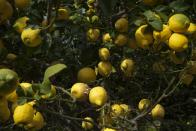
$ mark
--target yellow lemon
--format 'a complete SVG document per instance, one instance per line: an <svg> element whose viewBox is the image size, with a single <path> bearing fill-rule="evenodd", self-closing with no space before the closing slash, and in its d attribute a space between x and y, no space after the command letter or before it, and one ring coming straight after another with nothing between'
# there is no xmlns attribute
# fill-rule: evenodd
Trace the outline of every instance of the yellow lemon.
<svg viewBox="0 0 196 131"><path fill-rule="evenodd" d="M127 35L122 34L118 34L115 39L114 43L116 44L114 45L121 46L122 46L128 43L128 39Z"/></svg>
<svg viewBox="0 0 196 131"><path fill-rule="evenodd" d="M36 130L40 130L44 127L44 123L45 124L43 115L39 112L36 112L33 117L33 119L29 124L25 125L25 129L29 130L38 131Z"/></svg>
<svg viewBox="0 0 196 131"><path fill-rule="evenodd" d="M69 13L68 9L64 8L59 8L58 11L57 20L68 20L69 18Z"/></svg>
<svg viewBox="0 0 196 131"><path fill-rule="evenodd" d="M102 129L102 131L117 131L117 130L110 128L106 128Z"/></svg>
<svg viewBox="0 0 196 131"><path fill-rule="evenodd" d="M123 114L125 114L125 115L129 113L131 110L129 106L130 105L124 104L120 104L120 105L123 110Z"/></svg>
<svg viewBox="0 0 196 131"><path fill-rule="evenodd" d="M122 115L124 110L123 109L119 104L113 104L111 107L111 116L117 117Z"/></svg>
<svg viewBox="0 0 196 131"><path fill-rule="evenodd" d="M40 35L41 30L40 29L36 29L28 28L26 29L24 29L21 35L21 38L24 44L29 47L36 47L40 45L41 43L42 45L42 37Z"/></svg>
<svg viewBox="0 0 196 131"><path fill-rule="evenodd" d="M169 19L168 23L169 27L173 32L180 33L185 33L189 27L190 23L190 20L186 15L182 14L175 14L173 15L169 18Z"/></svg>
<svg viewBox="0 0 196 131"><path fill-rule="evenodd" d="M98 63L98 73L102 76L107 77L111 74L112 70L112 66L110 62L102 61Z"/></svg>
<svg viewBox="0 0 196 131"><path fill-rule="evenodd" d="M103 87L99 86L92 88L89 93L89 99L90 103L96 106L103 106L107 101L108 95L107 97L107 92Z"/></svg>
<svg viewBox="0 0 196 131"><path fill-rule="evenodd" d="M195 33L196 31L196 24L194 23L190 23L189 27L188 28L186 33L191 34Z"/></svg>
<svg viewBox="0 0 196 131"><path fill-rule="evenodd" d="M156 5L158 1L156 0L143 0L143 2L145 5L152 6Z"/></svg>
<svg viewBox="0 0 196 131"><path fill-rule="evenodd" d="M26 26L27 28L27 23L29 20L29 18L25 16L24 17L18 18L15 22L13 26L13 27L17 32L21 34L22 32L25 28Z"/></svg>
<svg viewBox="0 0 196 131"><path fill-rule="evenodd" d="M8 103L5 97L0 97L0 122L6 122L10 117L10 111L8 107Z"/></svg>
<svg viewBox="0 0 196 131"><path fill-rule="evenodd" d="M148 25L143 25L141 26L136 30L135 34L135 38L138 45L140 47L144 49L148 48L150 45L151 44L153 43L153 34L150 32L146 32L146 27L147 29Z"/></svg>
<svg viewBox="0 0 196 131"><path fill-rule="evenodd" d="M93 124L89 122L85 121L82 121L82 128L86 129L84 130L89 130L93 128ZM90 117L86 117L83 119L91 121L92 123L93 121L94 120Z"/></svg>
<svg viewBox="0 0 196 131"><path fill-rule="evenodd" d="M12 70L8 69L0 69L0 96L7 96L5 95L9 94L15 90L19 83L19 79L17 73Z"/></svg>
<svg viewBox="0 0 196 131"><path fill-rule="evenodd" d="M13 9L10 3L8 2L6 2L6 3L2 9L1 11L0 9L0 24L4 23L4 22L12 17L13 13Z"/></svg>
<svg viewBox="0 0 196 131"><path fill-rule="evenodd" d="M177 52L181 52L188 48L188 39L185 35L177 33L173 33L169 39L169 45L170 49L171 49Z"/></svg>
<svg viewBox="0 0 196 131"><path fill-rule="evenodd" d="M153 66L153 71L156 73L161 73L165 71L166 69L164 65L160 62L157 62L153 63L153 64L152 68Z"/></svg>
<svg viewBox="0 0 196 131"><path fill-rule="evenodd" d="M78 100L83 101L81 100L86 100L87 97L89 93L89 88L87 84L83 83L75 83L71 88L71 95Z"/></svg>
<svg viewBox="0 0 196 131"><path fill-rule="evenodd" d="M163 106L159 104L158 104L152 109L151 114L154 119L157 119L164 118L165 114L165 110Z"/></svg>
<svg viewBox="0 0 196 131"><path fill-rule="evenodd" d="M163 30L161 31L153 31L153 36L155 40L160 42L164 42L168 40L172 34L172 32L169 27L168 25L163 25Z"/></svg>
<svg viewBox="0 0 196 131"><path fill-rule="evenodd" d="M111 43L112 42L112 38L110 34L109 33L105 33L102 38L103 43L108 43L106 42Z"/></svg>
<svg viewBox="0 0 196 131"><path fill-rule="evenodd" d="M184 58L181 58L177 56L175 51L170 51L170 59L173 63L178 64L183 64L185 60Z"/></svg>
<svg viewBox="0 0 196 131"><path fill-rule="evenodd" d="M6 99L11 102L13 102L13 103L17 101L18 97L17 92L16 94L16 90L14 90L14 91L7 95L6 94Z"/></svg>
<svg viewBox="0 0 196 131"><path fill-rule="evenodd" d="M149 99L141 99L138 105L139 110L142 111L146 109L150 106L151 102Z"/></svg>
<svg viewBox="0 0 196 131"><path fill-rule="evenodd" d="M15 108L13 116L14 122L16 125L19 124L27 124L31 122L32 122L34 115L34 110L33 108L30 104L26 103L22 105L19 105Z"/></svg>
<svg viewBox="0 0 196 131"><path fill-rule="evenodd" d="M128 20L125 18L122 18L118 19L115 23L115 29L119 32L124 33L122 32L127 32L128 30Z"/></svg>
<svg viewBox="0 0 196 131"><path fill-rule="evenodd" d="M100 48L99 51L99 56L102 61L107 61L109 59L110 55L110 51L106 48Z"/></svg>
<svg viewBox="0 0 196 131"><path fill-rule="evenodd" d="M131 59L126 59L122 61L120 67L125 76L129 77L133 74L134 68L134 61Z"/></svg>
<svg viewBox="0 0 196 131"><path fill-rule="evenodd" d="M41 96L42 99L48 99L53 97L56 96L56 86L52 85L51 84L51 88L50 93L46 94Z"/></svg>
<svg viewBox="0 0 196 131"><path fill-rule="evenodd" d="M20 86L23 90L26 97L28 94L34 95L33 89L32 88L32 84L31 83L23 82L21 84L20 82ZM31 93L31 91L32 91L32 92Z"/></svg>
<svg viewBox="0 0 196 131"><path fill-rule="evenodd" d="M97 15L93 15L91 18L91 22L94 23L98 22L99 21L99 17Z"/></svg>
<svg viewBox="0 0 196 131"><path fill-rule="evenodd" d="M16 8L23 9L24 9L30 6L31 2L31 0L15 0L15 4Z"/></svg>
<svg viewBox="0 0 196 131"><path fill-rule="evenodd" d="M96 75L95 70L89 67L85 67L83 68L78 71L77 78L79 82L82 82L87 83L92 82L96 80Z"/></svg>
<svg viewBox="0 0 196 131"><path fill-rule="evenodd" d="M97 41L100 35L100 30L98 29L94 29L90 28L87 32L87 40L92 41Z"/></svg>

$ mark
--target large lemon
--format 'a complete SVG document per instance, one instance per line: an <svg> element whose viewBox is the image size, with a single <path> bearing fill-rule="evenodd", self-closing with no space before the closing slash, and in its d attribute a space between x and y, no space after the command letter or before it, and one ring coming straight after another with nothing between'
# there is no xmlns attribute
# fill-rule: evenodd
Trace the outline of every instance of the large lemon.
<svg viewBox="0 0 196 131"><path fill-rule="evenodd" d="M13 27L17 32L21 34L22 32L25 28L26 26L27 28L27 23L29 20L29 18L25 16L24 17L18 18L15 22L13 26Z"/></svg>
<svg viewBox="0 0 196 131"><path fill-rule="evenodd" d="M103 106L107 101L108 95L107 97L107 92L103 87L99 86L92 88L90 91L89 95L89 99L90 103L96 106Z"/></svg>
<svg viewBox="0 0 196 131"><path fill-rule="evenodd" d="M118 19L115 23L115 29L119 32L127 32L128 30L128 20L125 18L122 18Z"/></svg>
<svg viewBox="0 0 196 131"><path fill-rule="evenodd" d="M95 70L89 67L85 67L83 68L78 71L77 78L79 82L82 82L87 83L92 82L96 80L96 75Z"/></svg>
<svg viewBox="0 0 196 131"><path fill-rule="evenodd" d="M71 95L78 100L83 101L81 100L86 100L87 97L89 92L89 88L87 84L83 83L75 83L71 88Z"/></svg>
<svg viewBox="0 0 196 131"><path fill-rule="evenodd" d="M24 44L29 47L36 47L40 45L41 43L42 45L42 38L40 34L41 30L40 29L36 29L28 28L26 29L24 29L21 35L21 38Z"/></svg>
<svg viewBox="0 0 196 131"><path fill-rule="evenodd" d="M82 128L86 129L84 130L89 130L93 128L93 124L89 122L85 121L82 121ZM90 117L86 117L83 119L93 122L93 119Z"/></svg>
<svg viewBox="0 0 196 131"><path fill-rule="evenodd" d="M177 33L173 33L169 39L169 47L173 50L177 52L181 52L188 48L188 39L185 35Z"/></svg>
<svg viewBox="0 0 196 131"><path fill-rule="evenodd" d="M98 72L101 76L108 77L112 71L112 66L110 62L102 61L98 63Z"/></svg>
<svg viewBox="0 0 196 131"><path fill-rule="evenodd" d="M139 110L142 111L146 109L150 106L151 102L149 99L141 99L138 105Z"/></svg>
<svg viewBox="0 0 196 131"><path fill-rule="evenodd" d="M186 15L182 14L175 14L173 15L172 15L169 19L168 23L169 27L173 32L180 33L185 33L187 30L190 24L190 20Z"/></svg>
<svg viewBox="0 0 196 131"><path fill-rule="evenodd" d="M134 68L134 61L131 59L126 59L122 61L120 67L125 76L129 77L133 74Z"/></svg>
<svg viewBox="0 0 196 131"><path fill-rule="evenodd" d="M163 30L161 31L153 31L153 35L154 39L160 42L164 42L168 40L172 34L172 32L169 27L168 25L163 25Z"/></svg>
<svg viewBox="0 0 196 131"><path fill-rule="evenodd" d="M164 117L165 115L165 110L163 106L159 104L158 104L152 109L151 114L154 119L159 119Z"/></svg>
<svg viewBox="0 0 196 131"><path fill-rule="evenodd" d="M115 39L114 43L116 44L114 45L121 46L122 46L128 43L128 39L127 35L123 34L118 34Z"/></svg>
<svg viewBox="0 0 196 131"><path fill-rule="evenodd" d="M110 51L106 48L100 48L99 51L99 56L102 61L107 61L109 59L110 55Z"/></svg>
<svg viewBox="0 0 196 131"><path fill-rule="evenodd" d="M31 0L15 0L15 6L20 9L23 9L29 7L31 3Z"/></svg>
<svg viewBox="0 0 196 131"><path fill-rule="evenodd" d="M14 91L18 85L19 83L19 79L17 73L12 70L8 69L0 69L0 96L4 96Z"/></svg>

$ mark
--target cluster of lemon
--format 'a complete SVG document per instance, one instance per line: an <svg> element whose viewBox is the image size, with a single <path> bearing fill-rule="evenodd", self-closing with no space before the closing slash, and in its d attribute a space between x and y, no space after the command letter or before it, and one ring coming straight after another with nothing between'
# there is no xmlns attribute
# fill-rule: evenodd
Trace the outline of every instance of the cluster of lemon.
<svg viewBox="0 0 196 131"><path fill-rule="evenodd" d="M23 105L18 105L19 95L18 97L17 90L20 86L23 91L25 96L34 95L35 95L35 93L32 88L32 84L23 82L24 83L19 83L19 79L17 73L12 70L8 69L0 69L0 117L0 122L4 123L10 119L11 114L13 114L13 116L14 124L23 127L27 130L38 130L42 129L45 124L44 119L41 113L34 108L34 105L36 105L36 100L24 103ZM55 96L56 94L56 90L55 86L51 86L51 92L45 95L40 96L43 99L48 99ZM8 102L10 102L11 106L11 113L9 108L8 107Z"/></svg>

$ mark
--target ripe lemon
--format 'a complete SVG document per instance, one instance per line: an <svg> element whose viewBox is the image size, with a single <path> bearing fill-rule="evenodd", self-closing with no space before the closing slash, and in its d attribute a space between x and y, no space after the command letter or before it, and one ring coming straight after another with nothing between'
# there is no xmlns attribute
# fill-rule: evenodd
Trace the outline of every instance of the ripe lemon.
<svg viewBox="0 0 196 131"><path fill-rule="evenodd" d="M194 23L190 23L189 27L188 28L186 33L191 34L195 33L196 31L196 24Z"/></svg>
<svg viewBox="0 0 196 131"><path fill-rule="evenodd" d="M4 96L14 91L18 85L19 81L19 79L17 73L12 70L8 69L0 69L0 96Z"/></svg>
<svg viewBox="0 0 196 131"><path fill-rule="evenodd" d="M165 114L165 110L163 106L159 104L158 104L152 109L151 114L154 119L157 119L164 118Z"/></svg>
<svg viewBox="0 0 196 131"><path fill-rule="evenodd" d="M0 97L0 122L6 122L10 117L10 111L8 107L8 103L5 97Z"/></svg>
<svg viewBox="0 0 196 131"><path fill-rule="evenodd" d="M190 20L186 15L182 14L175 14L173 15L169 18L169 19L168 23L169 27L173 32L180 33L185 33L189 27L190 23Z"/></svg>
<svg viewBox="0 0 196 131"><path fill-rule="evenodd" d="M156 0L143 0L143 2L145 5L152 6L156 5L158 1Z"/></svg>
<svg viewBox="0 0 196 131"><path fill-rule="evenodd" d="M56 96L56 86L52 85L51 84L51 88L50 93L46 94L41 96L42 99L48 99L53 97Z"/></svg>
<svg viewBox="0 0 196 131"><path fill-rule="evenodd" d="M102 131L117 131L117 130L109 128L106 128L102 129Z"/></svg>
<svg viewBox="0 0 196 131"><path fill-rule="evenodd" d="M122 32L127 32L128 30L128 20L125 18L122 18L118 19L115 23L115 29L119 32L124 33Z"/></svg>
<svg viewBox="0 0 196 131"><path fill-rule="evenodd" d="M75 83L71 88L71 95L78 100L83 101L81 100L86 100L87 97L89 93L89 88L87 84L83 83Z"/></svg>
<svg viewBox="0 0 196 131"><path fill-rule="evenodd" d="M139 110L142 111L146 109L150 106L151 102L149 99L141 99L138 105Z"/></svg>
<svg viewBox="0 0 196 131"><path fill-rule="evenodd" d="M119 104L113 104L111 107L111 116L117 117L122 115L124 110L123 109Z"/></svg>
<svg viewBox="0 0 196 131"><path fill-rule="evenodd" d="M41 43L42 45L42 37L40 35L41 30L40 29L36 29L28 28L26 29L24 29L21 35L21 38L24 44L29 47L36 47L40 45Z"/></svg>
<svg viewBox="0 0 196 131"><path fill-rule="evenodd" d="M169 39L169 47L173 50L177 52L181 52L188 48L188 39L185 35L177 33L173 33Z"/></svg>
<svg viewBox="0 0 196 131"><path fill-rule="evenodd" d="M31 83L23 82L19 84L21 85L20 86L23 90L26 97L28 94L31 94L33 97L34 93L32 88L32 84Z"/></svg>
<svg viewBox="0 0 196 131"><path fill-rule="evenodd" d="M31 0L15 0L15 4L16 8L23 9L24 9L30 6L31 2Z"/></svg>
<svg viewBox="0 0 196 131"><path fill-rule="evenodd" d="M45 124L43 115L39 112L36 112L33 117L33 119L29 124L25 125L25 129L30 130L36 131L40 130L44 127L44 123Z"/></svg>
<svg viewBox="0 0 196 131"><path fill-rule="evenodd" d="M26 103L22 105L19 105L15 108L13 116L14 121L15 125L22 124L27 124L31 122L32 122L34 115L34 110L32 106L30 104Z"/></svg>
<svg viewBox="0 0 196 131"><path fill-rule="evenodd" d="M168 40L172 34L172 32L169 27L168 25L163 25L163 30L159 32L160 31L153 31L153 35L154 39L160 42L164 42Z"/></svg>
<svg viewBox="0 0 196 131"><path fill-rule="evenodd" d="M166 69L164 65L160 62L157 62L153 63L153 64L152 68L153 66L153 71L156 73L161 73L165 71Z"/></svg>
<svg viewBox="0 0 196 131"><path fill-rule="evenodd" d="M17 32L21 34L22 32L25 28L26 26L27 28L27 23L30 19L28 17L24 16L25 17L18 18L15 22L13 26L13 27Z"/></svg>
<svg viewBox="0 0 196 131"><path fill-rule="evenodd" d="M6 94L6 99L11 102L13 102L13 103L17 101L18 97L17 92L16 94L16 90L14 90L14 91L7 95Z"/></svg>
<svg viewBox="0 0 196 131"><path fill-rule="evenodd" d="M93 124L89 122L85 121L82 121L82 128L86 129L84 130L89 130L93 128ZM90 117L86 117L83 119L88 120L93 122L93 119Z"/></svg>
<svg viewBox="0 0 196 131"><path fill-rule="evenodd" d="M146 27L147 29L148 25L143 25L141 26L136 30L135 34L135 38L138 45L140 47L144 49L148 48L150 45L151 44L153 43L153 34L150 32L146 32Z"/></svg>
<svg viewBox="0 0 196 131"><path fill-rule="evenodd" d="M116 44L114 45L121 46L122 46L128 43L128 39L127 35L122 34L118 34L115 39L114 43Z"/></svg>
<svg viewBox="0 0 196 131"><path fill-rule="evenodd" d="M12 17L13 13L13 9L10 3L8 2L6 2L6 3L2 9L1 11L0 9L0 24L4 23L4 22Z"/></svg>
<svg viewBox="0 0 196 131"><path fill-rule="evenodd" d="M134 61L131 59L126 59L122 61L120 67L125 76L129 77L133 74L134 68Z"/></svg>
<svg viewBox="0 0 196 131"><path fill-rule="evenodd" d="M120 104L120 105L123 110L123 114L125 114L125 115L129 113L131 110L129 106L130 105L124 104Z"/></svg>
<svg viewBox="0 0 196 131"><path fill-rule="evenodd" d="M59 8L58 11L57 20L68 20L69 18L69 13L68 9L64 8Z"/></svg>
<svg viewBox="0 0 196 131"><path fill-rule="evenodd" d="M110 62L102 61L98 63L98 73L102 76L107 77L111 74L112 70L112 66Z"/></svg>
<svg viewBox="0 0 196 131"><path fill-rule="evenodd" d="M99 51L99 56L102 61L107 61L109 59L110 55L110 51L106 48L100 48Z"/></svg>
<svg viewBox="0 0 196 131"><path fill-rule="evenodd" d="M108 96L107 98L107 93L105 89L103 87L99 86L92 88L89 93L89 99L90 103L96 106L102 106L106 103Z"/></svg>
<svg viewBox="0 0 196 131"><path fill-rule="evenodd" d="M96 75L95 70L89 67L85 67L83 68L78 71L77 78L79 82L82 82L87 83L92 82L96 80Z"/></svg>
<svg viewBox="0 0 196 131"><path fill-rule="evenodd" d="M97 41L100 35L100 30L98 29L94 29L90 28L87 32L87 40L92 41Z"/></svg>
<svg viewBox="0 0 196 131"><path fill-rule="evenodd" d="M102 38L103 43L108 43L106 42L111 43L112 42L112 38L110 34L109 33L105 33Z"/></svg>

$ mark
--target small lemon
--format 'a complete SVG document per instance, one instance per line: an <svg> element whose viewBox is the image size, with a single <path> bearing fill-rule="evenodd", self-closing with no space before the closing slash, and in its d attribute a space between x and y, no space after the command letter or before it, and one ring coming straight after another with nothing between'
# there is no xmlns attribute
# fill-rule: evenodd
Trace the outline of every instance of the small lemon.
<svg viewBox="0 0 196 131"><path fill-rule="evenodd" d="M30 6L31 2L31 0L15 0L15 4L16 8L23 9L24 9Z"/></svg>
<svg viewBox="0 0 196 131"><path fill-rule="evenodd" d="M94 29L90 28L87 32L87 40L92 41L97 41L100 35L100 30L98 29Z"/></svg>
<svg viewBox="0 0 196 131"><path fill-rule="evenodd" d="M24 29L21 35L21 38L24 44L29 47L36 47L40 45L41 43L42 45L42 37L40 35L41 30L40 29L36 29L28 28L26 29Z"/></svg>
<svg viewBox="0 0 196 131"><path fill-rule="evenodd" d="M152 68L153 66L153 71L156 73L161 73L165 71L166 69L164 65L160 62L154 62Z"/></svg>
<svg viewBox="0 0 196 131"><path fill-rule="evenodd" d="M190 24L186 32L188 34L192 34L196 32L196 24L194 23L190 23Z"/></svg>
<svg viewBox="0 0 196 131"><path fill-rule="evenodd" d="M17 59L17 55L13 53L8 53L6 57L6 60L13 61Z"/></svg>
<svg viewBox="0 0 196 131"><path fill-rule="evenodd" d="M102 61L107 61L109 59L110 55L110 51L106 48L100 48L99 51L99 56Z"/></svg>
<svg viewBox="0 0 196 131"><path fill-rule="evenodd" d="M7 95L6 94L6 99L11 102L13 102L13 103L17 101L18 97L17 92L16 94L16 90L14 90L14 91Z"/></svg>
<svg viewBox="0 0 196 131"><path fill-rule="evenodd" d="M188 48L188 39L185 35L177 33L173 33L169 39L169 47L173 50L177 52L181 52Z"/></svg>
<svg viewBox="0 0 196 131"><path fill-rule="evenodd" d="M33 108L30 104L26 103L22 105L19 105L15 108L13 116L14 122L16 125L19 124L27 124L31 122L32 122L34 115L34 110Z"/></svg>
<svg viewBox="0 0 196 131"><path fill-rule="evenodd" d="M107 92L106 91L103 87L99 86L92 88L89 93L89 99L90 103L96 106L103 106L107 101L108 96L107 98Z"/></svg>
<svg viewBox="0 0 196 131"><path fill-rule="evenodd" d="M124 33L122 32L127 32L128 30L128 20L125 18L122 18L118 19L115 23L115 29L119 32Z"/></svg>
<svg viewBox="0 0 196 131"><path fill-rule="evenodd" d="M160 42L164 42L168 40L172 34L172 32L169 27L168 25L163 25L163 30L159 32L160 31L153 31L153 35L154 39Z"/></svg>
<svg viewBox="0 0 196 131"><path fill-rule="evenodd" d="M103 43L111 43L112 42L112 38L110 34L109 33L105 33L102 38Z"/></svg>
<svg viewBox="0 0 196 131"><path fill-rule="evenodd" d="M27 23L30 19L28 17L24 16L25 17L18 18L15 22L13 26L13 27L17 32L21 34L22 32L25 28L26 26L27 28Z"/></svg>
<svg viewBox="0 0 196 131"><path fill-rule="evenodd" d="M140 26L136 31L135 34L135 38L138 45L140 47L144 49L148 48L153 42L153 34L150 32L146 32L146 27L147 29L148 25L144 25Z"/></svg>
<svg viewBox="0 0 196 131"><path fill-rule="evenodd" d="M89 67L85 67L83 68L78 71L77 78L79 82L82 82L87 83L92 82L96 80L96 75L95 70Z"/></svg>
<svg viewBox="0 0 196 131"><path fill-rule="evenodd" d="M122 34L118 34L115 39L114 43L116 44L114 45L121 46L122 46L128 43L128 39L127 35Z"/></svg>
<svg viewBox="0 0 196 131"><path fill-rule="evenodd" d="M59 8L58 11L57 20L68 20L69 18L69 13L68 9L64 8Z"/></svg>
<svg viewBox="0 0 196 131"><path fill-rule="evenodd" d="M173 32L180 33L185 33L189 27L190 23L190 20L186 15L182 14L175 14L173 15L169 18L169 19L168 23L169 27Z"/></svg>
<svg viewBox="0 0 196 131"><path fill-rule="evenodd" d="M4 22L12 17L13 13L13 9L10 3L8 2L6 2L6 3L2 9L1 11L0 9L0 24L4 23Z"/></svg>
<svg viewBox="0 0 196 131"><path fill-rule="evenodd" d="M20 82L20 86L23 90L26 97L28 94L34 95L33 89L32 88L32 84L31 83L23 82L21 84ZM32 92L31 93L31 91L32 91Z"/></svg>
<svg viewBox="0 0 196 131"><path fill-rule="evenodd" d="M89 92L89 88L87 84L83 83L75 83L71 88L71 95L75 98L80 101L85 100L86 100L87 97Z"/></svg>
<svg viewBox="0 0 196 131"><path fill-rule="evenodd" d="M142 111L146 109L150 106L151 103L149 99L141 99L138 105L139 110Z"/></svg>
<svg viewBox="0 0 196 131"><path fill-rule="evenodd" d="M134 69L134 61L131 59L124 59L121 63L120 67L125 76L129 77L132 76Z"/></svg>
<svg viewBox="0 0 196 131"><path fill-rule="evenodd" d="M192 83L193 79L194 78L192 74L184 73L182 74L180 74L179 77L182 83L186 85L187 86L188 86Z"/></svg>
<svg viewBox="0 0 196 131"><path fill-rule="evenodd" d="M98 73L102 76L107 77L111 74L112 70L112 66L110 62L102 61L98 63Z"/></svg>
<svg viewBox="0 0 196 131"><path fill-rule="evenodd" d="M42 99L48 99L53 97L56 96L56 86L52 85L51 84L51 89L49 93L41 96Z"/></svg>
<svg viewBox="0 0 196 131"><path fill-rule="evenodd" d="M102 129L102 131L117 131L117 130L110 128L106 128Z"/></svg>
<svg viewBox="0 0 196 131"><path fill-rule="evenodd" d="M159 104L158 104L152 109L151 114L154 119L159 119L164 117L165 115L165 110L163 106Z"/></svg>
<svg viewBox="0 0 196 131"><path fill-rule="evenodd" d="M124 110L123 109L119 104L113 104L111 107L111 116L117 117L122 115Z"/></svg>
<svg viewBox="0 0 196 131"><path fill-rule="evenodd" d="M86 129L84 130L89 130L93 128L93 124L89 122L85 121L82 121L82 128ZM92 123L93 121L94 120L90 117L86 117L83 119L91 121Z"/></svg>

